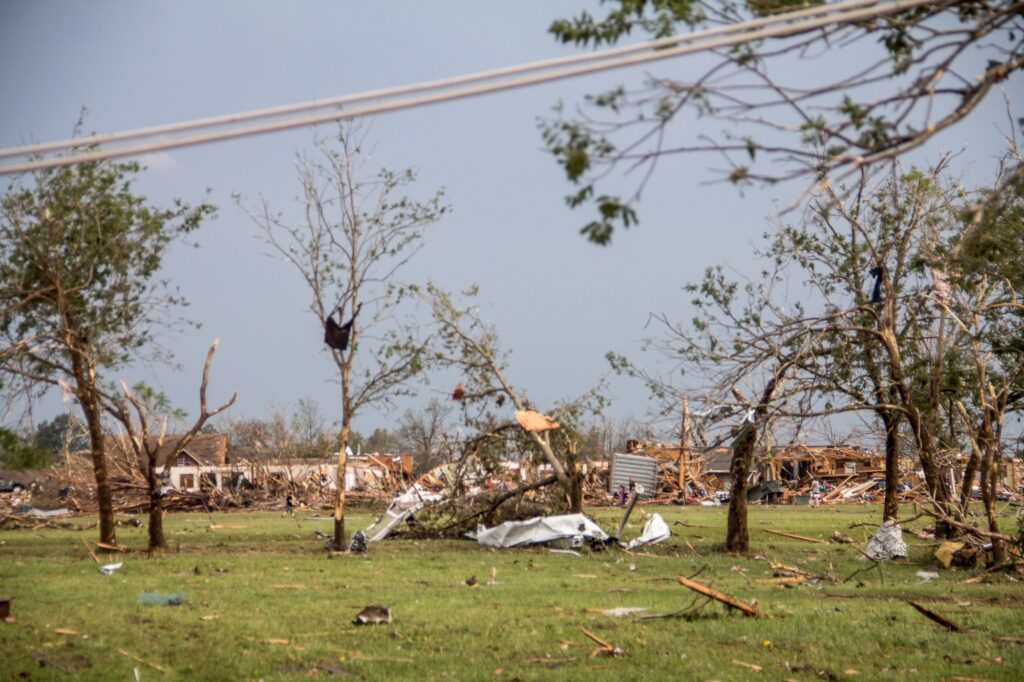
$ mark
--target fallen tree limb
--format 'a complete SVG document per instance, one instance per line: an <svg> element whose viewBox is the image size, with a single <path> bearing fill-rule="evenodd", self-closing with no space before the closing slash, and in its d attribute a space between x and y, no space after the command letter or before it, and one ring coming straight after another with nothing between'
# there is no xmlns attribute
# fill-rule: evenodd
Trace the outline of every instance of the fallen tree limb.
<svg viewBox="0 0 1024 682"><path fill-rule="evenodd" d="M953 519L947 515L942 513L930 510L922 510L923 514L931 517L984 539L993 540L1000 540L1012 544L1017 544L1017 538L1001 533L984 530L976 526Z"/></svg>
<svg viewBox="0 0 1024 682"><path fill-rule="evenodd" d="M683 586L720 602L731 608L736 609L751 617L760 617L762 614L749 604L730 596L715 590L701 583L694 581L682 576L676 576L676 580Z"/></svg>
<svg viewBox="0 0 1024 682"><path fill-rule="evenodd" d="M966 628L947 618L913 601L907 601L907 603L924 616L954 632L965 632Z"/></svg>
<svg viewBox="0 0 1024 682"><path fill-rule="evenodd" d="M438 531L443 533L456 527L462 526L479 517L489 515L498 509L502 504L508 500L534 490L551 485L557 482L558 478L553 475L541 480L519 487L514 490L508 491L501 493L491 502L489 506L465 517L462 517L442 528Z"/></svg>

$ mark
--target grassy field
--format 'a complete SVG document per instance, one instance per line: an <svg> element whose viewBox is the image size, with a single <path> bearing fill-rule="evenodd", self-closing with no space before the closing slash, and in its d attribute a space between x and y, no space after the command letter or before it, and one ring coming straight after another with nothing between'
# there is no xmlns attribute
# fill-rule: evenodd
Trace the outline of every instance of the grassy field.
<svg viewBox="0 0 1024 682"><path fill-rule="evenodd" d="M0 624L0 677L15 679L138 680L420 679L493 680L719 680L1024 679L1024 589L1004 574L967 585L966 571L934 569L929 543L907 535L911 558L846 578L869 564L850 545L814 544L766 533L765 527L826 539L837 529L864 543L872 529L849 526L879 517L878 507L753 507L750 513L754 551L745 557L717 552L724 534L725 508L660 508L675 534L667 542L632 554L616 550L572 556L542 548L492 550L468 541L387 540L371 546L368 555L328 558L312 531L330 531L331 520L301 512L290 518L271 513L175 514L165 520L172 551L152 558L142 552L123 555L124 568L110 577L101 575L82 541L94 539L95 530L21 530L0 532L0 594L13 595L14 624ZM752 619L700 598L674 581L699 572L696 579L757 606L767 617ZM772 576L771 560L837 579L786 588L758 581ZM350 622L363 605L387 604L394 612L393 624L357 627ZM913 598L968 628L955 634L927 620L904 602ZM624 651L621 657L592 657L593 644L581 627ZM138 602L140 593L185 594L180 607ZM133 548L145 547L145 529L120 528L119 542ZM608 530L617 526L620 510L595 510L593 516ZM647 608L644 613L615 618L597 610L620 607ZM641 620L638 615L672 613L692 605L686 617ZM372 520L369 512L354 515L348 525L358 529ZM938 570L939 578L926 582L914 575L921 570ZM625 536L638 535L642 519L636 515Z"/></svg>

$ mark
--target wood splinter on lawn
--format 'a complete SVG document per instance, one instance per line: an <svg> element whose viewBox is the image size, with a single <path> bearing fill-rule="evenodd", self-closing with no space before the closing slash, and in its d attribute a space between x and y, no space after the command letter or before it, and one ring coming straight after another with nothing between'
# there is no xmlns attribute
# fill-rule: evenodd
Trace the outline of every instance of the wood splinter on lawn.
<svg viewBox="0 0 1024 682"><path fill-rule="evenodd" d="M954 632L965 632L966 628L951 620L913 601L906 602L924 616Z"/></svg>
<svg viewBox="0 0 1024 682"><path fill-rule="evenodd" d="M801 541L820 544L828 544L828 542L819 538L815 538L782 531L764 528L763 531L769 533L793 539L801 540Z"/></svg>
<svg viewBox="0 0 1024 682"><path fill-rule="evenodd" d="M764 615L756 609L752 605L715 590L705 585L689 579L683 576L675 576L678 583L685 587L716 600L731 608L739 610L749 617L759 617Z"/></svg>
<svg viewBox="0 0 1024 682"><path fill-rule="evenodd" d="M602 656L623 656L625 651L598 637L584 627L580 626L582 633L600 646L592 650L591 657Z"/></svg>

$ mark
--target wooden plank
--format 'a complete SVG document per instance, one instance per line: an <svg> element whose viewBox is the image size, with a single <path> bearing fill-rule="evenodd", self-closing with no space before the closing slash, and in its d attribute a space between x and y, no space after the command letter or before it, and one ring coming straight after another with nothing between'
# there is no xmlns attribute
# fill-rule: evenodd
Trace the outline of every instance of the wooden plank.
<svg viewBox="0 0 1024 682"><path fill-rule="evenodd" d="M756 579L756 582L766 584L784 584L801 583L807 580L807 576L785 576L780 577Z"/></svg>
<svg viewBox="0 0 1024 682"><path fill-rule="evenodd" d="M715 590L701 583L689 579L683 576L675 576L678 583L687 588L716 600L732 608L739 610L749 617L760 617L762 614L749 604L730 596Z"/></svg>
<svg viewBox="0 0 1024 682"><path fill-rule="evenodd" d="M760 529L765 532L803 541L808 542L822 544L829 544L828 541L822 540L818 538L813 538L783 531L768 529Z"/></svg>

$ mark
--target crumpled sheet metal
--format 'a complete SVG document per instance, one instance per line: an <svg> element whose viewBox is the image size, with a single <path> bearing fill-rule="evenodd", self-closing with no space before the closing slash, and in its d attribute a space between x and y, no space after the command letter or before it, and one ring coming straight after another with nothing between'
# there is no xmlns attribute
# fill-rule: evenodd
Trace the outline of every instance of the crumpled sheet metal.
<svg viewBox="0 0 1024 682"><path fill-rule="evenodd" d="M430 492L417 483L410 488L404 493L394 499L385 512L376 522L363 531L366 537L366 542L376 542L384 539L396 527L428 503L435 502L443 499L444 495L437 493Z"/></svg>
<svg viewBox="0 0 1024 682"><path fill-rule="evenodd" d="M467 537L487 546L508 548L533 544L541 544L558 540L577 537L604 542L610 538L597 524L582 514L559 515L561 516L537 517L523 521L510 521L488 529L480 525L475 532L467 533Z"/></svg>
<svg viewBox="0 0 1024 682"><path fill-rule="evenodd" d="M648 519L643 528L640 536L632 540L626 545L627 549L633 549L640 546L657 543L667 539L671 534L669 527L660 514L654 513Z"/></svg>
<svg viewBox="0 0 1024 682"><path fill-rule="evenodd" d="M907 557L907 546L903 538L902 529L893 519L885 521L868 543L865 553L873 559L878 560L885 560Z"/></svg>

